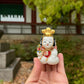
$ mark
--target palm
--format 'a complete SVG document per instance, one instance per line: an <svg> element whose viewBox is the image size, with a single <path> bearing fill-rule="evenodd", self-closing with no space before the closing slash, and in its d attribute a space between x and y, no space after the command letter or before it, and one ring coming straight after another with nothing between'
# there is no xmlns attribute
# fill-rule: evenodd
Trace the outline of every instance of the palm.
<svg viewBox="0 0 84 84"><path fill-rule="evenodd" d="M59 73L55 71L47 71L49 72L42 71L40 77L38 81L32 83L43 84L68 84L67 78L66 75Z"/></svg>
<svg viewBox="0 0 84 84"><path fill-rule="evenodd" d="M57 84L55 83L60 84L64 84L62 83L66 84L67 81L66 78L67 80L66 76L59 73L53 72L52 71L50 75L51 79L50 77L51 81L51 84Z"/></svg>
<svg viewBox="0 0 84 84"><path fill-rule="evenodd" d="M29 78L26 82L25 84L68 84L68 80L66 75L65 72L63 62L62 60L64 60L59 57L60 61L61 60L58 65L43 65L38 62L35 64L39 66L35 66L36 68L35 69L33 68L32 72Z"/></svg>

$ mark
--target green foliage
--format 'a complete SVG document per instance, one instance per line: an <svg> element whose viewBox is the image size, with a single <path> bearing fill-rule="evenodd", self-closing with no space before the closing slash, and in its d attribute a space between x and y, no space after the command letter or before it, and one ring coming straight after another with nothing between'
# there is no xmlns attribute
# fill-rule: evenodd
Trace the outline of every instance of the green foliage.
<svg viewBox="0 0 84 84"><path fill-rule="evenodd" d="M3 84L3 80L0 80L0 84Z"/></svg>
<svg viewBox="0 0 84 84"><path fill-rule="evenodd" d="M11 47L11 49L15 49L15 53L16 57L22 57L20 58L25 59L26 55L27 57L27 52L25 50L24 46L21 44L13 44L9 47Z"/></svg>
<svg viewBox="0 0 84 84"><path fill-rule="evenodd" d="M34 9L36 7L34 7L35 5L38 9L40 14L39 15L42 21L47 23L48 24L55 25L56 23L65 22L69 22L67 21L66 20L66 16L68 20L69 18L69 13L75 11L77 12L75 13L79 13L82 9L84 5L83 4L83 0L23 0L24 3L30 7ZM46 18L46 20L43 19Z"/></svg>
<svg viewBox="0 0 84 84"><path fill-rule="evenodd" d="M33 0L23 0L23 2L31 8L34 9L34 5Z"/></svg>
<svg viewBox="0 0 84 84"><path fill-rule="evenodd" d="M58 47L58 51L61 52L63 52L64 56L64 59L66 71L69 81L70 84L84 84L84 73L83 75L84 71L84 60L80 60L82 59L82 54L80 52L81 41L79 40L77 40L73 41L75 40L70 40L70 39L66 37L63 39L56 38L59 39L57 41L58 45L57 43Z"/></svg>
<svg viewBox="0 0 84 84"><path fill-rule="evenodd" d="M11 49L15 49L15 53L16 57L21 57L22 60L27 60L25 61L33 60L33 59L36 55L35 51L36 53L36 46L34 45L35 46L31 45L27 45L26 47L22 44L11 44L10 48L11 46Z"/></svg>

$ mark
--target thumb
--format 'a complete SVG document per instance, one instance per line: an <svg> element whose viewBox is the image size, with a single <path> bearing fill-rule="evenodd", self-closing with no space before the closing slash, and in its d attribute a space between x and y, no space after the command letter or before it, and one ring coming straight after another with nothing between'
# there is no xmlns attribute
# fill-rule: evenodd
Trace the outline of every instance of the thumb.
<svg viewBox="0 0 84 84"><path fill-rule="evenodd" d="M38 59L39 58L34 58L34 66L32 71L28 79L25 84L28 84L30 82L37 82L39 78L41 71L41 65L42 65Z"/></svg>

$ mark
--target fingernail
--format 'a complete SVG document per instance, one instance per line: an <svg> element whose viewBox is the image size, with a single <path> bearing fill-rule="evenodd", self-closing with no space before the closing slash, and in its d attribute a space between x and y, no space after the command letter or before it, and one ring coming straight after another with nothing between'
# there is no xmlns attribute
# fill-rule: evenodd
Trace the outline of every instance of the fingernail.
<svg viewBox="0 0 84 84"><path fill-rule="evenodd" d="M60 53L58 55L61 60L63 60L63 55L64 54Z"/></svg>

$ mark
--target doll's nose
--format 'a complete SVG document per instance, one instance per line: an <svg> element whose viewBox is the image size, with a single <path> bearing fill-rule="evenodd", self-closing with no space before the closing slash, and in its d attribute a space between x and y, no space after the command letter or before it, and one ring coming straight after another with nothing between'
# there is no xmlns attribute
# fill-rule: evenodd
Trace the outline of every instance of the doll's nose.
<svg viewBox="0 0 84 84"><path fill-rule="evenodd" d="M47 46L49 45L48 43Z"/></svg>

